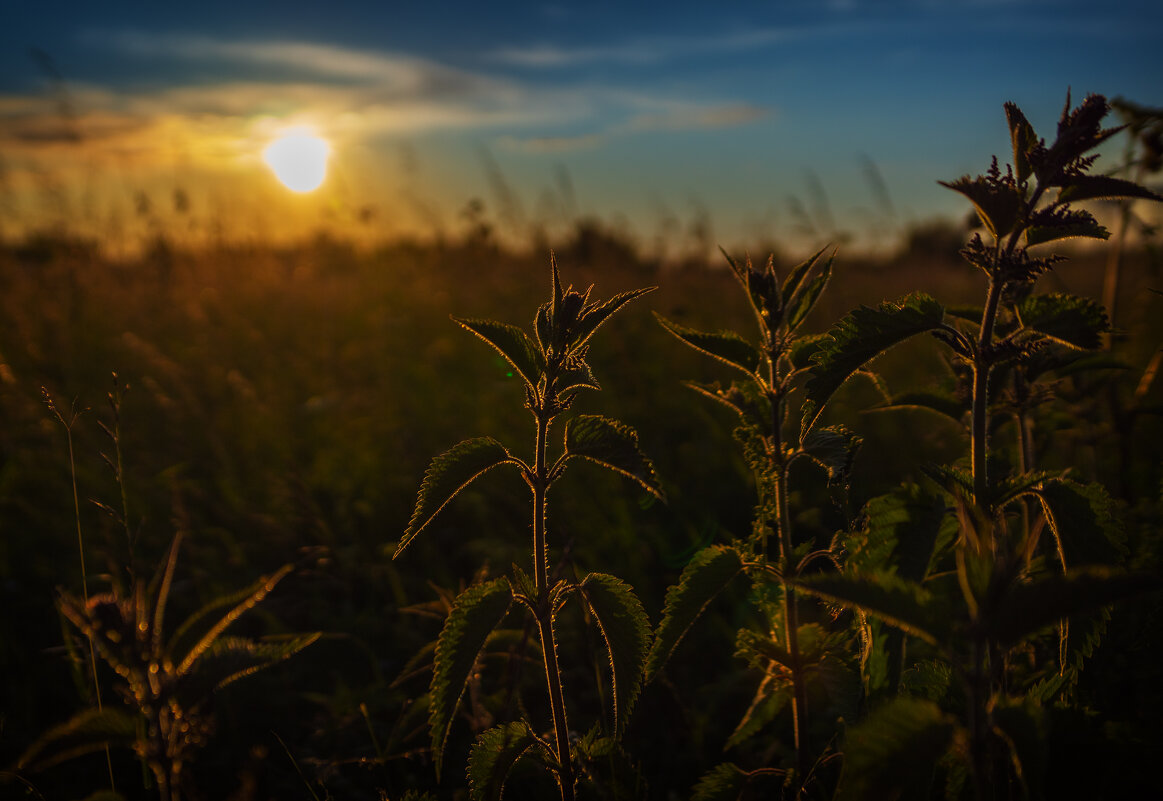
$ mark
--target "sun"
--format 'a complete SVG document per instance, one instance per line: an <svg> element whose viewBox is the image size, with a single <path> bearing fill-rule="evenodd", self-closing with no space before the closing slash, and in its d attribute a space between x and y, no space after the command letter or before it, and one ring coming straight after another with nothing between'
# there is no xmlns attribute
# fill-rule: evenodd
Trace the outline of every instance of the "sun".
<svg viewBox="0 0 1163 801"><path fill-rule="evenodd" d="M317 189L325 180L328 160L331 150L330 145L310 128L296 127L285 131L265 148L262 158L283 185L296 193L305 193Z"/></svg>

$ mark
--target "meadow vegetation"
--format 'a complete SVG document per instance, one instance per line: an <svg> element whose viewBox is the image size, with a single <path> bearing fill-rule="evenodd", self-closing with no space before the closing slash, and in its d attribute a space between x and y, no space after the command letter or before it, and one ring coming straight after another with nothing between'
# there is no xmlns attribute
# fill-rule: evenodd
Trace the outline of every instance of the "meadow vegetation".
<svg viewBox="0 0 1163 801"><path fill-rule="evenodd" d="M1034 132L1017 107L1006 105L1011 145L981 176L948 180L974 212L972 229L950 223L912 229L895 253L870 257L827 246L813 254L776 251L660 263L593 221L521 252L501 247L480 224L454 239L359 249L323 236L297 247L156 245L129 259L59 231L0 246L0 796L48 799L435 799L1064 798L1148 797L1157 788L1163 694L1159 585L1163 507L1160 251L1138 211L1155 202L1163 114L1126 103L1115 106L1128 128L1110 129L1105 100L1068 102L1056 133ZM1125 140L1121 162L1092 161L1095 146Z"/></svg>

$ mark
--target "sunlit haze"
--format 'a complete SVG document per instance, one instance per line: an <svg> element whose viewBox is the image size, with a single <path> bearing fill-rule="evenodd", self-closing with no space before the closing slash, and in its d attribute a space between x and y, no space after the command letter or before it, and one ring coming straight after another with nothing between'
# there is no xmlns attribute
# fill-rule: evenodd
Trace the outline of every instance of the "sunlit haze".
<svg viewBox="0 0 1163 801"><path fill-rule="evenodd" d="M475 213L512 241L528 241L530 231L559 232L586 217L625 231L643 245L695 239L714 245L834 241L885 242L919 221L965 213L962 201L936 183L984 168L1007 140L1002 103L1015 100L1043 135L1051 133L1069 89L1077 101L1090 92L1163 107L1158 55L1163 37L1163 5L1153 0L1115 0L1100 6L1079 0L918 0L693 4L421 3L402 8L355 1L271 12L255 5L210 0L197 6L74 3L12 5L0 29L0 190L5 200L3 235L64 224L111 239L167 228L191 236L291 237L318 230L364 238L456 235ZM316 155L308 174L292 177L272 163L293 140L266 151L279 133L310 119L332 148L325 167Z"/></svg>
<svg viewBox="0 0 1163 801"><path fill-rule="evenodd" d="M310 192L321 187L326 177L327 161L330 154L330 148L327 142L306 128L296 128L282 134L263 150L263 158L281 183L292 191L301 193Z"/></svg>

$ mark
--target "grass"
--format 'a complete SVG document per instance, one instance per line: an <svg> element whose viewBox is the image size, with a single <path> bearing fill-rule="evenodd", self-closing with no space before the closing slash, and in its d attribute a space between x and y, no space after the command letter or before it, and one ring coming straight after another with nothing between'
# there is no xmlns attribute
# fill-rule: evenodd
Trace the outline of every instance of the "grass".
<svg viewBox="0 0 1163 801"><path fill-rule="evenodd" d="M472 241L360 251L322 240L293 249L220 248L117 261L82 242L52 238L0 248L0 589L6 613L1 620L0 767L12 766L31 741L84 705L89 689L74 685L54 604L55 588L83 591L74 559L79 522L89 578L105 586L126 565L162 562L178 515L188 533L170 597L173 621L293 559L305 565L238 625L240 635L322 630L326 637L285 664L217 695L215 736L189 769L204 797L268 797L397 798L412 790L452 798L464 784L451 775L438 787L430 758L424 660L414 661L440 634L447 603L486 569L494 576L528 560L529 511L516 476L488 475L464 491L408 550L405 563L391 561L430 458L466 437L489 434L504 442L523 442L529 423L511 367L448 322L448 316L492 318L525 328L543 296L546 253L514 254ZM722 381L729 375L657 327L650 310L690 328L748 330L752 314L724 268L714 265L667 269L611 246L608 259L582 259L568 241L554 244L568 281L612 295L653 283L660 289L610 320L588 354L605 391L580 399L578 411L626 421L656 465L668 502L651 504L596 471L554 489L555 566L608 570L632 585L653 624L661 619L666 592L696 551L749 531L755 502L750 468L730 440L730 412L700 404L679 380ZM675 653L664 680L647 684L622 740L655 797L684 796L722 761L722 747L751 702L756 672L730 660L737 630L751 624L745 589L736 586L714 601ZM1092 707L1097 717L1062 714L1050 740L1053 765L1069 764L1079 743L1103 749L1093 781L1133 795L1154 781L1149 759L1161 705L1156 594L1125 604L1073 689L1073 708ZM814 474L790 471L788 490L797 537L827 543L866 502L969 450L970 438L926 410L866 411L882 399L874 385L853 380L832 397L827 414L865 437L851 477L850 510L835 504ZM1120 460L1090 378L1062 376L1035 431L1041 460L1112 489L1124 514L1131 556L1141 564L1158 564L1162 468L1152 448L1162 433L1156 416L1137 417L1128 462ZM839 252L831 285L803 326L806 333L820 333L852 308L923 289L951 305L979 300L980 280L969 267L918 248L874 261ZM1127 249L1119 285L1125 369L1103 373L1100 382L1136 381L1163 339L1158 307L1159 265L1149 249ZM592 689L600 644L571 623L560 644L570 720L598 721L608 699ZM891 393L924 386L946 368L927 343L918 341L891 352L877 365ZM90 755L65 774L25 776L45 798L79 797L110 784L103 755ZM1098 298L1106 253L1074 247L1071 260L1042 279L1050 288ZM73 426L79 511L74 511L67 454L39 393L44 385L56 399L94 408ZM793 726L784 716L756 744L729 756L753 770L788 758ZM128 797L147 797L133 755L112 753L117 789ZM459 722L449 732L445 760L463 766L474 738ZM113 370L130 385L116 419L102 406ZM120 468L116 472L99 457L111 447L98 422L119 426ZM495 709L501 685L481 685L481 709ZM1147 408L1163 399L1157 380L1144 393ZM87 499L133 515L124 522ZM723 655L712 667L697 658L705 652ZM1066 782L1050 775L1047 795ZM136 548L129 560L126 525Z"/></svg>

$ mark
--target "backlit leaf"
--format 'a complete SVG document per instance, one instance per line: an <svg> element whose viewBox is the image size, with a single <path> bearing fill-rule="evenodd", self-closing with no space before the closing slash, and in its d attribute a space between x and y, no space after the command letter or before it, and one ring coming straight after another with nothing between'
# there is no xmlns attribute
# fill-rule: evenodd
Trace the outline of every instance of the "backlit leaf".
<svg viewBox="0 0 1163 801"><path fill-rule="evenodd" d="M444 747L456 709L482 649L493 631L504 618L512 602L512 591L509 583L504 577L474 585L458 596L446 620L439 638L435 654L429 711L429 722L433 754L439 775Z"/></svg>
<svg viewBox="0 0 1163 801"><path fill-rule="evenodd" d="M497 350L522 377L529 386L535 387L545 368L544 356L541 351L523 330L515 326L490 320L472 319L451 318Z"/></svg>
<svg viewBox="0 0 1163 801"><path fill-rule="evenodd" d="M1010 130L1016 176L1019 182L1024 182L1031 175L1033 170L1029 156L1031 149L1039 143L1038 139L1032 126L1018 106L1007 101L1004 105L1008 125Z"/></svg>
<svg viewBox="0 0 1163 801"><path fill-rule="evenodd" d="M805 434L815 424L832 394L851 376L874 358L895 345L916 334L935 329L941 325L944 313L940 304L928 295L915 293L895 303L887 301L876 308L862 306L849 314L829 330L829 339L824 341L813 359L812 375L807 383L802 430Z"/></svg>
<svg viewBox="0 0 1163 801"><path fill-rule="evenodd" d="M985 622L989 634L1004 644L1016 643L1033 633L1065 617L1096 609L1121 599L1161 588L1163 583L1158 575L1150 573L1130 573L1097 566L1071 568L1064 574L1044 575L1025 583L1013 584L990 612Z"/></svg>
<svg viewBox="0 0 1163 801"><path fill-rule="evenodd" d="M614 576L592 572L580 583L579 592L597 622L607 647L613 692L614 716L614 737L623 731L642 685L644 667L650 644L650 626L645 611L629 585Z"/></svg>
<svg viewBox="0 0 1163 801"><path fill-rule="evenodd" d="M410 543L435 517L443 507L462 490L482 474L495 467L506 463L520 466L521 462L510 455L506 448L490 436L463 441L432 460L421 486L410 523L393 556L398 557Z"/></svg>
<svg viewBox="0 0 1163 801"><path fill-rule="evenodd" d="M1024 201L1021 193L1015 185L1001 181L992 181L982 176L971 178L964 176L952 182L939 181L940 184L964 195L972 202L979 217L990 233L999 238L1009 234L1017 223Z"/></svg>
<svg viewBox="0 0 1163 801"><path fill-rule="evenodd" d="M1065 479L1055 479L1044 483L1037 493L1057 545L1060 560L1065 568L1088 564L1115 564L1121 561L1126 552L1125 535L1113 500L1102 486L1096 483L1084 485Z"/></svg>
<svg viewBox="0 0 1163 801"><path fill-rule="evenodd" d="M574 349L584 346L598 328L628 302L652 291L656 288L648 287L621 293L606 301L587 309L582 315L573 332L573 340L570 344L570 348Z"/></svg>
<svg viewBox="0 0 1163 801"><path fill-rule="evenodd" d="M867 410L871 412L899 409L924 409L936 412L957 422L961 422L969 406L963 401L956 398L952 395L929 391L912 391L895 395L883 405Z"/></svg>
<svg viewBox="0 0 1163 801"><path fill-rule="evenodd" d="M907 791L925 798L936 764L952 743L956 725L935 703L923 699L903 696L892 700L870 713L863 721L849 729L846 740L844 764L838 796L843 801L897 798Z"/></svg>
<svg viewBox="0 0 1163 801"><path fill-rule="evenodd" d="M830 483L846 483L856 454L864 439L842 425L812 430L803 440L801 447L804 453L826 470Z"/></svg>
<svg viewBox="0 0 1163 801"><path fill-rule="evenodd" d="M646 674L648 681L653 679L665 664L687 631L706 607L744 567L740 553L731 547L711 546L697 553L683 571L677 583L667 590L662 620L658 628L647 664Z"/></svg>
<svg viewBox="0 0 1163 801"><path fill-rule="evenodd" d="M787 303L785 311L786 327L788 331L795 331L806 318L813 308L829 281L833 262L833 258L829 258L824 264L820 273L798 289Z"/></svg>
<svg viewBox="0 0 1163 801"><path fill-rule="evenodd" d="M847 608L857 609L882 620L930 643L941 646L947 638L952 621L952 613L939 597L920 584L886 573L880 572L855 576L832 574L819 574L788 580L800 590L836 603Z"/></svg>
<svg viewBox="0 0 1163 801"><path fill-rule="evenodd" d="M1033 295L1025 299L1018 307L1018 316L1023 326L1036 331L1062 344L1081 349L1097 349L1101 344L1101 334L1110 329L1106 313L1102 306L1092 299L1059 293L1042 295Z"/></svg>
<svg viewBox="0 0 1163 801"><path fill-rule="evenodd" d="M1110 176L1096 175L1077 175L1069 178L1059 194L1058 199L1064 202L1076 202L1082 200L1132 198L1163 201L1162 197L1149 189L1134 182Z"/></svg>
<svg viewBox="0 0 1163 801"><path fill-rule="evenodd" d="M741 797L749 778L748 773L731 763L724 763L717 766L701 778L692 790L691 801L738 801Z"/></svg>
<svg viewBox="0 0 1163 801"><path fill-rule="evenodd" d="M734 332L726 331L711 333L696 330L671 321L655 312L655 317L666 330L693 348L752 376L758 368L761 356L758 350L749 342Z"/></svg>
<svg viewBox="0 0 1163 801"><path fill-rule="evenodd" d="M500 801L506 779L511 768L530 748L541 746L540 742L524 721L516 721L489 729L478 736L470 751L468 766L469 796L472 801Z"/></svg>
<svg viewBox="0 0 1163 801"><path fill-rule="evenodd" d="M634 480L657 497L662 498L662 491L652 464L639 448L637 434L633 428L619 422L595 415L581 415L572 419L565 426L565 456L570 457L580 457L593 461Z"/></svg>
<svg viewBox="0 0 1163 801"><path fill-rule="evenodd" d="M768 673L763 677L747 710L728 739L724 747L729 748L737 746L757 734L779 714L790 702L794 694L791 682L786 678Z"/></svg>
<svg viewBox="0 0 1163 801"><path fill-rule="evenodd" d="M783 306L788 309L795 294L801 290L804 281L812 269L817 263L827 247L826 245L809 258L793 268L785 279L780 290ZM825 272L830 270L833 259L829 258L824 268Z"/></svg>

